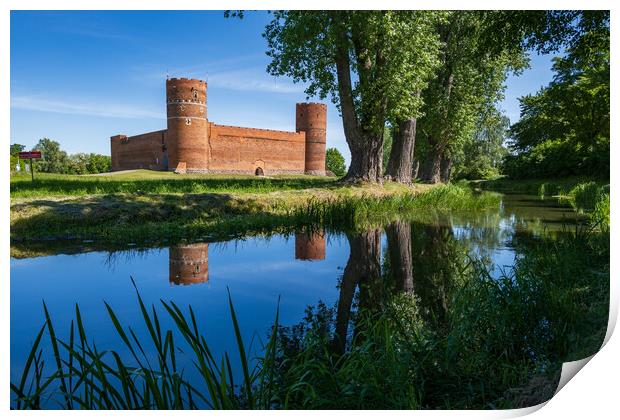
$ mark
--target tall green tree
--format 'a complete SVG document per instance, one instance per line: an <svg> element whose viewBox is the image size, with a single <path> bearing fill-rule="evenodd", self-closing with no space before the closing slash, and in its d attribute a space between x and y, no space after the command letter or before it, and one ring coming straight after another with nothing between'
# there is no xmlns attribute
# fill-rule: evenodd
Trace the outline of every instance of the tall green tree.
<svg viewBox="0 0 620 420"><path fill-rule="evenodd" d="M288 75L296 82L308 82L307 96L331 97L341 113L346 139L351 152L351 162L345 179L377 182L383 178L383 134L386 121L408 120L419 115L422 103L421 98L411 93L424 88L438 63L437 56L440 44L435 30L436 22L443 18L443 12L413 11L277 11L263 33L268 43L267 55L272 59L267 71L274 76Z"/></svg>
<svg viewBox="0 0 620 420"><path fill-rule="evenodd" d="M493 109L478 116L475 130L470 138L465 140L462 150L454 155L454 174L457 178L476 179L486 179L494 177L500 174L503 159L507 152L507 149L504 144L507 138L510 125L510 120L497 109Z"/></svg>
<svg viewBox="0 0 620 420"><path fill-rule="evenodd" d="M69 160L66 152L60 149L60 144L56 141L47 138L39 139L39 141L33 149L41 151L42 155L41 159L37 160L37 169L42 172L61 173L67 173Z"/></svg>
<svg viewBox="0 0 620 420"><path fill-rule="evenodd" d="M337 148L328 148L326 151L326 170L333 172L336 176L341 177L346 174L346 167L344 158Z"/></svg>
<svg viewBox="0 0 620 420"><path fill-rule="evenodd" d="M554 52L562 49L566 51L563 57L557 58L554 67L556 75L550 85L535 94L521 98L521 120L512 126L511 133L513 140L511 147L513 154L506 156L504 167L505 172L512 177L529 177L564 176L582 174L606 176L609 172L609 10L577 11L547 11L544 16L548 23L544 30L533 31L528 39L529 46L540 52ZM511 19L513 27L527 27L532 22L527 19L517 20ZM509 20L511 12L504 12Z"/></svg>
<svg viewBox="0 0 620 420"><path fill-rule="evenodd" d="M608 24L589 28L576 40L570 44L564 56L555 58L553 68L554 78L548 85L535 94L520 98L521 119L512 126L510 132L512 139L510 145L513 155L507 157L505 169L511 177L590 175L604 177L609 176L610 130L610 33Z"/></svg>
<svg viewBox="0 0 620 420"><path fill-rule="evenodd" d="M102 173L111 171L111 156L98 154L94 153L90 153L87 165L87 169L89 173Z"/></svg>
<svg viewBox="0 0 620 420"><path fill-rule="evenodd" d="M492 20L493 12L467 11L452 12L447 22L438 25L437 30L443 44L441 52L441 65L427 88L421 92L424 103L423 116L417 120L417 138L416 156L421 162L419 175L422 180L433 183L449 180L455 157L461 152L466 142L474 133L479 115L489 112L502 97L505 79L508 71L518 71L526 66L527 62L520 43L515 47L511 42L504 45L491 42L488 37L489 26L487 21Z"/></svg>

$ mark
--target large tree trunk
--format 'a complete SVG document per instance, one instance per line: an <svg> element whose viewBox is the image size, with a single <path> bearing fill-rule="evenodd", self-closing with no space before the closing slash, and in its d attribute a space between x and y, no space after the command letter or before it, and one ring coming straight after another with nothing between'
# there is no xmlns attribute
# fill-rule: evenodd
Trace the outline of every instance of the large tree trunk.
<svg viewBox="0 0 620 420"><path fill-rule="evenodd" d="M351 76L350 48L350 42L347 28L343 18L343 11L332 11L332 18L336 32L336 46L335 57L339 96L345 137L351 153L351 164L344 181L360 181L380 182L382 178L383 132L375 134L363 129L355 110L355 106Z"/></svg>
<svg viewBox="0 0 620 420"><path fill-rule="evenodd" d="M441 159L440 170L440 176L441 182L446 183L450 181L451 170L453 162L452 158L448 157L444 154Z"/></svg>
<svg viewBox="0 0 620 420"><path fill-rule="evenodd" d="M441 178L440 176L441 162L441 153L436 150L432 150L426 158L422 166L420 175L420 179L425 182L434 184L440 182Z"/></svg>
<svg viewBox="0 0 620 420"><path fill-rule="evenodd" d="M383 148L383 140L382 136L363 136L365 140L349 143L351 154L351 163L344 180L351 181L381 182L382 178L383 164L382 166Z"/></svg>
<svg viewBox="0 0 620 420"><path fill-rule="evenodd" d="M343 273L343 277L340 289L340 294L337 307L335 333L333 348L338 354L345 351L349 323L351 318L351 308L356 286L360 283L360 308L370 305L372 301L372 293L368 292L381 276L381 265L380 260L381 252L380 230L372 230L358 235L348 235L350 250L349 258Z"/></svg>
<svg viewBox="0 0 620 420"><path fill-rule="evenodd" d="M386 228L386 234L387 238L391 272L396 284L397 290L409 293L413 292L413 268L411 246L411 227L410 223L403 221L395 221Z"/></svg>
<svg viewBox="0 0 620 420"><path fill-rule="evenodd" d="M390 176L392 180L402 183L410 184L412 180L413 166L413 156L415 144L416 126L416 118L413 118L400 122L394 133L392 147L388 164L386 175Z"/></svg>

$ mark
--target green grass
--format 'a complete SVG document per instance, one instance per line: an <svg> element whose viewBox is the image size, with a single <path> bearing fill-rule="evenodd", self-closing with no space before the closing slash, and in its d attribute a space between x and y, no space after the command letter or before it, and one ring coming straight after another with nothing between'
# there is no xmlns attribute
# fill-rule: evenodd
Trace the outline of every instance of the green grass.
<svg viewBox="0 0 620 420"><path fill-rule="evenodd" d="M20 379L11 384L11 408L40 408L49 400L60 408L89 409L251 408L258 409L373 409L418 408L469 409L517 408L537 404L553 396L562 362L587 357L599 349L607 327L609 300L609 247L601 232L579 229L556 240L544 240L523 248L513 270L494 280L480 262L456 258L450 288L436 291L445 301L439 308L447 314L440 319L429 316L417 294L389 292L389 279L362 282L360 292L372 297L353 316L354 333L343 352L334 349L334 309L321 304L310 310L301 325L285 328L279 325L277 307L273 328L260 356L255 361L248 356L230 296L229 305L232 327L237 338L236 356L227 353L216 360L190 306L185 312L174 303L161 301L161 310L174 321L174 328L164 331L160 328L161 313L154 307L148 308L137 293L137 302L149 335L140 340L106 303L111 324L132 356L124 360L114 348L102 350L88 340L78 306L66 340L60 338L45 306L45 322L36 338ZM189 383L177 360L180 351L190 355L200 380ZM39 349L42 338L52 340L52 360ZM240 377L232 371L231 356L241 359ZM150 358L143 349L148 347L156 350Z"/></svg>
<svg viewBox="0 0 620 420"><path fill-rule="evenodd" d="M190 193L199 194L219 192L219 193L244 192L262 193L287 190L295 190L311 188L329 188L335 184L336 178L298 175L290 176L259 177L244 175L191 175L180 175L168 172L140 170L134 172L97 176L87 175L83 176L41 173L35 175L35 182L31 181L29 176L21 175L12 175L10 193L12 198L57 197L98 195L111 194L177 194Z"/></svg>

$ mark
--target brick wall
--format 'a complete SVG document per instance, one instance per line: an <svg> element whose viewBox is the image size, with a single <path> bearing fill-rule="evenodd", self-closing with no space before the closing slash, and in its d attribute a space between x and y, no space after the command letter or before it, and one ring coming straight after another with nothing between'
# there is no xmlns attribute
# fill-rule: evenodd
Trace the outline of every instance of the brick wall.
<svg viewBox="0 0 620 420"><path fill-rule="evenodd" d="M119 135L111 137L112 171L136 169L167 170L167 164L166 166L167 153L164 149L166 138L166 130L157 131L129 137L123 135Z"/></svg>
<svg viewBox="0 0 620 420"><path fill-rule="evenodd" d="M265 175L281 173L303 173L305 166L305 133L301 133L219 125L210 123L209 151L210 155L209 170L215 172L249 173L254 174L259 166L261 167Z"/></svg>

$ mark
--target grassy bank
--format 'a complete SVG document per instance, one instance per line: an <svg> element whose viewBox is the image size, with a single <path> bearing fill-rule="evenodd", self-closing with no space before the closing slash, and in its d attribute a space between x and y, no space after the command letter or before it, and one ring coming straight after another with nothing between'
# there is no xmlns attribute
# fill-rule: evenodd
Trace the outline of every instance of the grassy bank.
<svg viewBox="0 0 620 420"><path fill-rule="evenodd" d="M20 185L12 191L11 218L11 237L14 242L50 240L94 240L119 243L152 241L161 239L176 240L209 237L229 238L233 236L290 229L304 225L319 224L326 228L335 227L343 229L368 223L383 223L391 217L422 210L467 210L480 209L498 205L500 199L494 194L476 194L464 187L415 185L410 187L388 182L383 185L360 185L338 184L332 180L314 177L286 177L275 180L258 180L247 177L199 177L168 179L171 175L163 173L164 180L123 180L95 182L98 188L105 184L106 191L133 190L138 182L142 186L140 192L71 195L89 188L92 176L86 181L53 177L52 186ZM263 183L257 188L253 182ZM276 188L275 181L283 183ZM162 188L172 192L161 193ZM87 186L78 188L80 182Z"/></svg>
<svg viewBox="0 0 620 420"><path fill-rule="evenodd" d="M96 175L69 175L41 173L36 175L36 180L32 182L29 175L12 175L10 193L12 198L72 197L115 194L176 194L239 193L243 192L260 193L317 188L329 188L335 185L336 178L299 175L264 177L241 175L221 175L213 174L205 175L195 174L180 175L169 172L138 170L125 172Z"/></svg>

